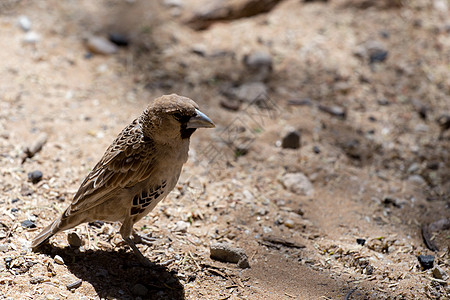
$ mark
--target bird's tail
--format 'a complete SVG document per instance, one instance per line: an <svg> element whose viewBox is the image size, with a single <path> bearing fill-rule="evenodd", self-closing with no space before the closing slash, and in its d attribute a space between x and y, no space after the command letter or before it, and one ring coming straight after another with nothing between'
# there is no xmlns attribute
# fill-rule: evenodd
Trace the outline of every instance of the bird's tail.
<svg viewBox="0 0 450 300"><path fill-rule="evenodd" d="M52 223L46 227L33 239L32 244L32 248L36 248L45 242L51 237L55 234L60 231L60 228L61 218L58 218Z"/></svg>

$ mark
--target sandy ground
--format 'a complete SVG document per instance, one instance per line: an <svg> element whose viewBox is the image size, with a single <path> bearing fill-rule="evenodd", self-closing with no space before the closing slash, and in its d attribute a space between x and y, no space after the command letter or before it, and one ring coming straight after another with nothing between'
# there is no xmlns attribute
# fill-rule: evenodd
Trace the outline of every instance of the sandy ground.
<svg viewBox="0 0 450 300"><path fill-rule="evenodd" d="M450 217L450 132L443 132L436 119L450 112L450 38L449 1L395 1L337 1L304 3L298 0L284 0L268 13L215 24L200 32L185 25L195 12L206 8L206 1L2 1L0 8L0 206L0 299L449 299L450 229L440 228L429 233L438 250L433 252L423 242L422 227ZM154 97L174 92L194 99L217 124L217 129L197 131L191 141L190 157L176 190L135 228L157 239L153 246L138 246L154 264L154 268L141 267L118 233L119 224L86 224L73 229L85 242L80 249L68 246L67 232L59 234L37 254L30 249L31 238L67 207L81 182L120 130L138 115ZM223 107L241 85L255 78L242 62L245 55L264 50L272 58L273 68L262 84L267 90L261 102L244 101L236 112ZM111 55L90 55L83 41L91 35L105 36L113 31L130 37L130 45ZM222 241L245 250L251 267L242 270L235 264L210 259L209 245ZM285 149L280 146L282 138L293 128L301 133L300 149ZM22 163L24 151L45 133L48 140L40 152ZM421 268L417 255L432 255L443 276ZM30 37L17 24L20 15L27 16L39 40L26 42ZM287 184L288 174L303 174L310 187ZM44 178L35 185L28 180L28 172L41 170ZM369 64L372 51L387 51L387 58ZM23 227L24 220L32 221L36 228Z"/></svg>

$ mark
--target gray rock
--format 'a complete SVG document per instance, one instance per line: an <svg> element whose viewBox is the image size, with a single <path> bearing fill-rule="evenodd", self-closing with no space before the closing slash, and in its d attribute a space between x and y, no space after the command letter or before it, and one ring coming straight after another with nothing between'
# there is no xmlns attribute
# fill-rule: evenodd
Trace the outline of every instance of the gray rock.
<svg viewBox="0 0 450 300"><path fill-rule="evenodd" d="M35 184L42 180L43 174L40 170L34 170L36 171L29 172L28 175L28 179L34 184Z"/></svg>
<svg viewBox="0 0 450 300"><path fill-rule="evenodd" d="M296 149L300 148L300 138L301 136L299 131L295 130L293 131L291 131L283 138L282 143L282 148L289 149Z"/></svg>
<svg viewBox="0 0 450 300"><path fill-rule="evenodd" d="M296 173L288 173L283 176L282 175L281 181L285 188L296 194L306 196L312 196L314 193L314 188L312 184L308 178L303 174L303 173L300 172Z"/></svg>
<svg viewBox="0 0 450 300"><path fill-rule="evenodd" d="M246 102L253 103L259 101L263 101L266 99L268 90L266 85L264 83L260 82L248 82L250 83L245 83L234 90L235 97L244 102Z"/></svg>
<svg viewBox="0 0 450 300"><path fill-rule="evenodd" d="M272 56L268 53L264 51L256 51L243 57L243 63L247 69L249 73L251 80L256 81L264 81L268 79L273 69L273 61Z"/></svg>
<svg viewBox="0 0 450 300"><path fill-rule="evenodd" d="M244 250L240 248L235 248L230 245L226 243L217 243L210 246L210 255L211 259L218 260L223 262L236 263L241 268L248 268L250 267L247 256Z"/></svg>
<svg viewBox="0 0 450 300"><path fill-rule="evenodd" d="M134 295L139 296L146 296L148 293L148 288L141 284L135 284L131 290Z"/></svg>
<svg viewBox="0 0 450 300"><path fill-rule="evenodd" d="M91 53L97 54L108 55L116 53L118 51L118 47L107 39L102 37L96 36L92 36L88 38L86 42L86 46Z"/></svg>
<svg viewBox="0 0 450 300"><path fill-rule="evenodd" d="M83 280L79 279L66 285L67 289L69 290L76 289L82 285L82 281Z"/></svg>
<svg viewBox="0 0 450 300"><path fill-rule="evenodd" d="M28 32L31 28L31 22L27 16L23 15L20 15L18 19L18 24L20 28L26 32Z"/></svg>
<svg viewBox="0 0 450 300"><path fill-rule="evenodd" d="M370 63L381 62L385 61L388 55L388 52L385 47L381 42L374 40L369 40L356 48L354 52L354 55L369 61L368 62Z"/></svg>
<svg viewBox="0 0 450 300"><path fill-rule="evenodd" d="M46 278L41 276L38 276L30 278L30 283L33 284L38 284L44 282Z"/></svg>

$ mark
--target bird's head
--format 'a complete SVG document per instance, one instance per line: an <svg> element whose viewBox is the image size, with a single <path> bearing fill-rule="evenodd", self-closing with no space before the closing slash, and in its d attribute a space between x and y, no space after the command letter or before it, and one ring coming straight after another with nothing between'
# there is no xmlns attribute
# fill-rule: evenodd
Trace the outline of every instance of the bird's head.
<svg viewBox="0 0 450 300"><path fill-rule="evenodd" d="M164 143L176 139L188 139L194 133L197 128L211 128L215 127L214 123L203 113L199 109L197 104L192 99L173 94L160 97L151 102L141 116L140 120L144 135L149 137L155 140L159 140Z"/></svg>

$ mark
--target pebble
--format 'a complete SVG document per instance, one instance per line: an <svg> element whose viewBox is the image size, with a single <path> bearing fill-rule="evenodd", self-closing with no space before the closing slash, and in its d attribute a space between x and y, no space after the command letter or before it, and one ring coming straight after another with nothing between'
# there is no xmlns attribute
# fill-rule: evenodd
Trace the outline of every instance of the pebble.
<svg viewBox="0 0 450 300"><path fill-rule="evenodd" d="M21 15L18 19L18 24L20 28L26 32L28 32L31 28L31 22L27 16Z"/></svg>
<svg viewBox="0 0 450 300"><path fill-rule="evenodd" d="M357 244L364 246L363 245L365 244L366 240L362 238L357 238L356 240Z"/></svg>
<svg viewBox="0 0 450 300"><path fill-rule="evenodd" d="M21 226L25 228L36 228L36 227L35 223L30 220L25 220L21 222Z"/></svg>
<svg viewBox="0 0 450 300"><path fill-rule="evenodd" d="M245 83L234 90L234 93L236 97L240 100L244 102L252 103L256 101L264 100L266 98L268 90L266 85L264 83L260 82L248 82L250 83Z"/></svg>
<svg viewBox="0 0 450 300"><path fill-rule="evenodd" d="M237 263L240 268L248 268L250 267L247 256L244 250L240 248L235 248L230 245L226 243L216 243L210 246L210 258L216 260L223 261L221 262Z"/></svg>
<svg viewBox="0 0 450 300"><path fill-rule="evenodd" d="M319 147L317 146L313 146L313 152L316 154L320 154L321 151Z"/></svg>
<svg viewBox="0 0 450 300"><path fill-rule="evenodd" d="M385 47L381 42L375 40L371 40L369 41L368 41L362 45L358 46L356 50L354 51L354 55L355 55L362 58L366 58L369 62L371 64L378 62L384 62L388 56L388 52Z"/></svg>
<svg viewBox="0 0 450 300"><path fill-rule="evenodd" d="M296 173L288 173L283 176L282 175L281 181L285 188L296 194L306 196L312 196L314 193L314 188L312 184L308 178L303 174L303 173L300 172Z"/></svg>
<svg viewBox="0 0 450 300"><path fill-rule="evenodd" d="M33 277L30 279L30 283L33 284L37 284L41 283L45 281L45 277L39 276L35 276L37 277Z"/></svg>
<svg viewBox="0 0 450 300"><path fill-rule="evenodd" d="M148 292L148 288L141 284L135 284L131 290L134 295L139 296L146 296Z"/></svg>
<svg viewBox="0 0 450 300"><path fill-rule="evenodd" d="M79 279L75 281L66 285L67 289L69 290L76 289L82 285L82 281L83 280Z"/></svg>
<svg viewBox="0 0 450 300"><path fill-rule="evenodd" d="M108 35L109 41L120 47L127 47L129 44L129 40L127 36L122 34L116 33L111 33Z"/></svg>
<svg viewBox="0 0 450 300"><path fill-rule="evenodd" d="M439 279L443 280L447 280L448 279L448 275L446 273L441 267L437 266L435 266L432 271L433 277Z"/></svg>
<svg viewBox="0 0 450 300"><path fill-rule="evenodd" d="M86 46L91 53L97 54L108 55L116 53L118 50L117 46L108 40L102 37L96 36L92 36L88 38L86 42Z"/></svg>
<svg viewBox="0 0 450 300"><path fill-rule="evenodd" d="M433 255L419 255L418 258L420 264L424 270L425 270L433 268L434 263L434 259L435 259Z"/></svg>
<svg viewBox="0 0 450 300"><path fill-rule="evenodd" d="M272 71L273 60L271 55L267 52L263 51L255 51L243 57L243 63L249 72L252 80L257 81L264 81L268 79Z"/></svg>
<svg viewBox="0 0 450 300"><path fill-rule="evenodd" d="M64 261L62 257L58 255L57 254L54 258L55 263L62 265L64 264Z"/></svg>
<svg viewBox="0 0 450 300"><path fill-rule="evenodd" d="M347 111L345 108L334 105L332 106L328 106L320 105L318 106L319 110L320 110L338 118L345 119L347 115Z"/></svg>
<svg viewBox="0 0 450 300"><path fill-rule="evenodd" d="M293 131L291 131L283 138L282 143L282 148L289 149L296 149L300 148L300 138L301 136L299 131L295 130Z"/></svg>
<svg viewBox="0 0 450 300"><path fill-rule="evenodd" d="M23 39L23 42L29 44L35 44L41 40L41 35L33 31L28 31L25 35Z"/></svg>
<svg viewBox="0 0 450 300"><path fill-rule="evenodd" d="M178 221L175 226L174 231L181 232L186 232L190 225L190 223L183 221Z"/></svg>
<svg viewBox="0 0 450 300"><path fill-rule="evenodd" d="M75 248L78 248L82 246L82 240L80 236L75 232L70 232L67 237L69 245Z"/></svg>
<svg viewBox="0 0 450 300"><path fill-rule="evenodd" d="M28 179L34 184L35 184L41 181L43 177L43 173L39 170L36 170L29 173L28 174Z"/></svg>
<svg viewBox="0 0 450 300"><path fill-rule="evenodd" d="M1 244L0 247L0 252L7 252L9 247L8 244Z"/></svg>
<svg viewBox="0 0 450 300"><path fill-rule="evenodd" d="M294 228L295 224L293 220L289 219L287 219L284 221L284 225L289 228Z"/></svg>

